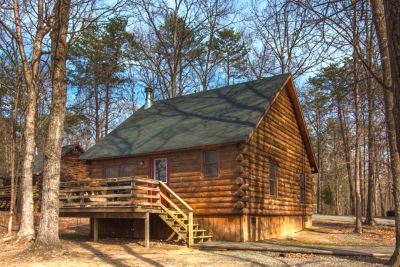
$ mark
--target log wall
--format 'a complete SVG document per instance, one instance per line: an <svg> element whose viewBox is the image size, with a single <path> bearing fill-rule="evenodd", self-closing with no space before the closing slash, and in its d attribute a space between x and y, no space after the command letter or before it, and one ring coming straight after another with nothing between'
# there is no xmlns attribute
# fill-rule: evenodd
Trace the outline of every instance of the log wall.
<svg viewBox="0 0 400 267"><path fill-rule="evenodd" d="M168 160L168 166L169 178L167 184L174 191L194 209L194 214L198 215L221 214L234 214L241 213L241 210L235 209L234 205L238 199L234 195L240 185L235 184L237 160L236 159L239 149L236 144L220 146L214 146L204 149L189 150L149 156L130 157L104 160L98 160L88 163L90 177L95 178L105 178L105 169L109 166L114 166L133 165L134 172L130 175L143 176L151 176L151 163L154 158L166 157ZM204 150L217 150L219 153L219 173L218 177L204 177L202 170L202 156Z"/></svg>
<svg viewBox="0 0 400 267"><path fill-rule="evenodd" d="M245 213L253 215L288 215L292 216L297 215L312 215L313 191L313 179L310 165L298 124L293 106L293 102L289 96L289 88L284 88L278 95L265 116L260 123L249 140L248 144L244 145L241 155L246 164L243 168L246 177L245 182L249 185L245 195L247 201L245 209ZM269 179L269 165L270 159L277 163L277 173L276 177L277 185L277 192L276 196L270 196ZM303 172L306 177L306 199L305 203L301 203L300 198L300 176Z"/></svg>
<svg viewBox="0 0 400 267"><path fill-rule="evenodd" d="M85 161L84 160L80 160L78 159L81 154L81 153L78 149L74 149L73 151L62 157L61 166L61 180L62 182L66 181L83 180L89 179L88 167Z"/></svg>

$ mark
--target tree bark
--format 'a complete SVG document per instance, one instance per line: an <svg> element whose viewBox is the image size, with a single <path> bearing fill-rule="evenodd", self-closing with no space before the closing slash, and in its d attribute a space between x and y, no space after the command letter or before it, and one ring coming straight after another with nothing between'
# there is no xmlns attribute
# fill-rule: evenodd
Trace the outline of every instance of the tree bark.
<svg viewBox="0 0 400 267"><path fill-rule="evenodd" d="M55 20L50 34L51 42L51 60L52 64L51 68L52 76L52 102L49 123L49 129L46 144L43 177L42 201L41 210L40 224L36 244L37 246L54 248L60 245L58 233L59 203L59 188L61 160L61 149L64 132L64 124L66 108L67 81L66 72L67 46L67 35L71 0L58 0L55 5Z"/></svg>
<svg viewBox="0 0 400 267"><path fill-rule="evenodd" d="M44 28L44 5L43 0L37 0L36 31L33 38L33 43L31 49L31 57L29 60L25 49L24 35L22 33L22 23L20 13L19 1L14 0L13 4L14 24L15 32L6 27L6 30L10 32L17 44L22 67L22 71L27 91L27 106L25 111L24 140L21 180L21 217L20 228L17 235L19 240L23 239L27 241L33 240L35 236L34 223L33 203L32 182L32 165L35 148L35 121L38 95L39 85L39 73L40 61L42 53L42 41L46 32ZM28 38L30 43L30 37L26 37Z"/></svg>
<svg viewBox="0 0 400 267"><path fill-rule="evenodd" d="M361 195L360 172L360 138L361 134L360 119L360 102L359 73L358 58L357 54L355 50L358 45L358 38L357 15L357 2L354 0L352 1L353 9L353 44L354 48L353 57L353 80L354 84L353 88L354 100L354 104L355 112L354 110L356 132L355 135L355 147L354 170L355 194L355 206L356 218L355 233L362 233L362 216Z"/></svg>
<svg viewBox="0 0 400 267"><path fill-rule="evenodd" d="M95 93L95 143L98 143L100 140L100 126L99 111L100 107L99 96L99 86L97 81L95 81L95 87L94 85Z"/></svg>
<svg viewBox="0 0 400 267"><path fill-rule="evenodd" d="M109 98L110 100L109 93L109 83L110 82L106 81L105 86L105 136L109 135L108 134L109 128Z"/></svg>
<svg viewBox="0 0 400 267"><path fill-rule="evenodd" d="M375 103L375 91L373 87L372 77L370 73L367 73L368 106L368 189L367 198L368 196L367 204L366 217L365 224L370 225L375 225L375 209L376 201L375 197L376 193L376 183L375 185L376 177L375 171L376 157L375 132L375 112L376 108ZM368 18L366 18L366 24L368 27L366 31L367 35L366 37L367 41L367 64L372 68L372 56L373 52L372 48L373 36L373 31L369 29Z"/></svg>
<svg viewBox="0 0 400 267"><path fill-rule="evenodd" d="M340 96L337 94L335 98L336 98L337 109L338 111L339 123L342 140L344 149L344 153L346 164L346 168L348 177L350 193L350 206L351 214L353 215L355 210L354 209L355 205L354 204L354 189L352 181L351 162L351 156L348 137L345 131L345 127L344 123L343 112L341 104Z"/></svg>
<svg viewBox="0 0 400 267"><path fill-rule="evenodd" d="M15 173L16 167L17 140L16 132L17 130L17 117L21 86L22 86L22 81L21 74L18 62L18 56L15 50L15 57L16 61L15 66L16 78L16 92L14 100L14 105L12 114L11 119L11 131L12 135L11 154L11 173L10 177L11 183L10 206L9 214L10 214L8 225L8 235L12 235L13 222L15 210L17 191L18 193L17 181Z"/></svg>
<svg viewBox="0 0 400 267"><path fill-rule="evenodd" d="M400 158L399 152L400 150L400 34L399 30L400 24L400 1L391 1L385 0L384 3L385 7L386 27L387 37L388 57L390 64L392 83L392 89L394 94L392 115L394 116L395 126L394 134L396 135L397 143L396 150L397 157ZM399 167L395 176L393 176L393 193L396 215L396 247L389 263L394 266L400 266L400 172Z"/></svg>
<svg viewBox="0 0 400 267"><path fill-rule="evenodd" d="M400 178L400 157L399 150L396 144L396 140L398 138L396 131L396 120L394 114L394 99L392 83L392 74L393 72L390 61L390 52L388 44L388 31L385 20L385 17L382 5L382 0L371 0L373 20L376 30L381 58L383 79L386 86L384 89L385 113L385 117L387 126L391 164L391 168L393 183L393 195L395 200L396 218L396 247L390 262L391 264L399 266L400 264L400 226L399 222L400 218L399 188ZM386 10L389 8L390 3L387 3ZM389 1L392 3L400 4L395 1Z"/></svg>

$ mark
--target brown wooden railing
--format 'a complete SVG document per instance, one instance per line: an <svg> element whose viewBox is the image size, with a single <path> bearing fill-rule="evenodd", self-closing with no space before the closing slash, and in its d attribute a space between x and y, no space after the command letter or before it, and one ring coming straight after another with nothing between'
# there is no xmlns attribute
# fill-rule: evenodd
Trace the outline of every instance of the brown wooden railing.
<svg viewBox="0 0 400 267"><path fill-rule="evenodd" d="M71 208L91 208L114 207L129 207L152 208L158 208L160 196L159 193L158 182L151 179L136 177L124 177L120 178L113 178L86 180L66 182L60 183L60 208L64 209Z"/></svg>
<svg viewBox="0 0 400 267"><path fill-rule="evenodd" d="M146 178L134 177L124 177L120 178L115 178L73 181L60 183L60 207L66 213L68 209L103 208L134 207L139 208L146 212L153 211L159 214L160 218L164 220L179 237L186 241L189 246L193 244L195 239L203 238L200 236L194 236L193 209L171 189L165 183ZM197 229L197 232L204 231Z"/></svg>
<svg viewBox="0 0 400 267"><path fill-rule="evenodd" d="M1 186L0 189L0 198L10 198L11 196L11 186Z"/></svg>

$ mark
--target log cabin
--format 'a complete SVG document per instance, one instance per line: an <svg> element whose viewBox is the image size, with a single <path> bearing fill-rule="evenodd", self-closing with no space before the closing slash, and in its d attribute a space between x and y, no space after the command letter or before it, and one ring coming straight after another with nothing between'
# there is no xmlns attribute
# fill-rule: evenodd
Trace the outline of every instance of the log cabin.
<svg viewBox="0 0 400 267"><path fill-rule="evenodd" d="M63 182L77 180L84 180L89 178L86 162L78 158L85 151L77 144L72 144L70 145L66 145L62 147L61 156L62 156L61 161L60 180ZM41 193L40 190L42 181L44 158L44 154L38 149L35 154L32 166L33 186L34 206L35 210L39 210L40 206ZM9 173L4 173L2 176L2 182L0 182L0 210L8 210L10 207L11 181ZM17 194L17 208L19 205L19 199ZM19 176L16 180L20 180Z"/></svg>
<svg viewBox="0 0 400 267"><path fill-rule="evenodd" d="M83 180L88 178L87 166L84 160L78 159L84 152L83 148L77 144L71 144L62 146L61 153L61 159L60 180L63 182L75 180ZM32 169L33 175L34 184L38 185L41 183L43 171L44 159L44 154L40 151L36 151L34 158Z"/></svg>
<svg viewBox="0 0 400 267"><path fill-rule="evenodd" d="M146 104L80 157L88 163L89 177L106 185L111 181L118 182L133 176L131 182L143 182L141 188L150 190L151 181L160 185L157 195L163 198L157 200L158 206L144 217L135 217L133 213L144 211L139 208L121 211L116 217L117 209L107 210L105 205L101 210L89 210L90 206L80 198L80 206L67 207L64 197L61 208L61 216L87 216L93 218L95 241L101 235L118 235L135 237L170 238L185 233L181 238L190 243L209 239L231 241L255 241L286 235L310 226L313 203L313 173L318 172L316 162L294 84L290 73L177 97L152 103L150 89L146 89ZM65 183L63 192L80 191L79 187L72 189ZM145 218L145 227L135 219ZM194 233L187 233L187 229L193 229ZM182 215L182 222L175 218ZM84 214L81 207L86 207Z"/></svg>

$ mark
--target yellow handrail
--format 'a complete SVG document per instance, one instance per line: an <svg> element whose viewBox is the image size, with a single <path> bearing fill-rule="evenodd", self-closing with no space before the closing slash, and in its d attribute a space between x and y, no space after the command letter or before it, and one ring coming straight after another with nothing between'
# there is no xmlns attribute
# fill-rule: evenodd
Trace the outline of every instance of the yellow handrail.
<svg viewBox="0 0 400 267"><path fill-rule="evenodd" d="M192 207L191 207L182 199L171 189L167 186L164 182L160 181L160 185L164 188L172 195L182 204L187 208L185 209L187 209L192 212L193 211Z"/></svg>
<svg viewBox="0 0 400 267"><path fill-rule="evenodd" d="M163 182L161 180L159 183L161 188L162 187L170 194L174 197L188 210L188 214L183 213L183 211L170 200L171 199L164 194L163 194L161 190L160 189L160 194L161 198L165 200L178 212L182 215L184 216L183 220L187 220L188 224L187 225L179 218L174 215L168 208L161 204L160 205L161 208L166 212L178 223L187 230L188 235L187 236L187 240L186 240L189 247L193 245L194 241L193 224L193 209L171 189Z"/></svg>

